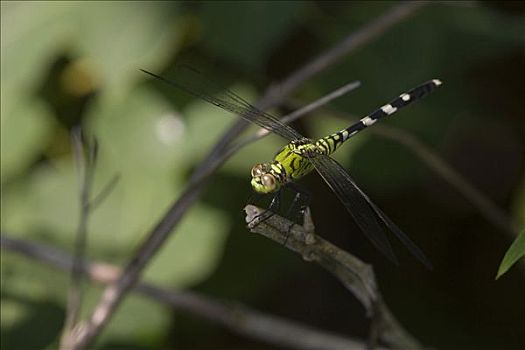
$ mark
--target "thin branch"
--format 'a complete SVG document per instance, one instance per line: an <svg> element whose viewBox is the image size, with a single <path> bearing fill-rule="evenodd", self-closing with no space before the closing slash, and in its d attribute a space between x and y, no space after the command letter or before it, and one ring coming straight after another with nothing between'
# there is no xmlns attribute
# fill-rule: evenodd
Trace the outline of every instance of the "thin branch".
<svg viewBox="0 0 525 350"><path fill-rule="evenodd" d="M278 346L304 350L323 349L329 350L360 349L365 348L363 342L323 331L282 318L266 314L237 303L229 303L196 293L190 292L174 291L158 287L148 283L142 282L134 286L134 291L151 299L187 313L199 316L211 322L216 323L237 334ZM40 263L44 263L63 271L70 271L74 259L66 253L55 248L26 240L12 238L3 233L0 237L0 245L3 250L19 254ZM104 263L82 261L82 270L90 280L97 283L108 284L118 279L121 272L117 267Z"/></svg>
<svg viewBox="0 0 525 350"><path fill-rule="evenodd" d="M518 229L516 224L512 222L509 216L503 211L485 195L471 184L459 173L448 164L445 160L440 157L432 150L415 137L409 133L400 129L386 126L382 126L374 131L378 134L395 141L405 146L415 154L418 158L443 179L477 209L483 217L508 235L513 240L517 235Z"/></svg>
<svg viewBox="0 0 525 350"><path fill-rule="evenodd" d="M279 87L278 93L282 93L287 95L298 87L304 81L335 64L348 54L356 51L385 33L395 25L407 19L424 6L431 4L431 1L406 1L392 7L388 12L372 21L350 35L333 47L328 51L297 71L283 83Z"/></svg>
<svg viewBox="0 0 525 350"><path fill-rule="evenodd" d="M85 145L81 128L74 128L71 132L71 139L74 157L80 180L79 183L80 188L79 193L80 211L79 220L75 237L74 252L74 258L71 270L71 280L68 292L66 311L66 317L62 333L60 344L60 349L72 349L74 340L71 333L78 320L82 304L82 281L83 277L82 264L85 256L87 237L87 224L91 209L89 201L89 195L91 190L97 155L97 144L95 140Z"/></svg>
<svg viewBox="0 0 525 350"><path fill-rule="evenodd" d="M360 86L360 82L355 81L350 83L346 84L321 98L311 103L304 106L285 116L280 119L283 123L287 124L300 118L318 109L336 99L354 90ZM231 147L234 150L228 150L235 152L249 144L256 141L271 133L268 129L260 128L256 133Z"/></svg>
<svg viewBox="0 0 525 350"><path fill-rule="evenodd" d="M342 96L343 96L359 87L361 82L355 81L350 83L346 84L323 97L311 103L304 106L285 116L280 119L283 123L287 124L307 114L312 112L321 107ZM252 137L250 142L255 141L266 135L270 134L269 130L262 128L260 128L258 132Z"/></svg>
<svg viewBox="0 0 525 350"><path fill-rule="evenodd" d="M480 6L480 2L476 1L469 0L465 1L458 0L454 1L440 0L435 2L439 3L441 5L446 6L464 8L475 8Z"/></svg>
<svg viewBox="0 0 525 350"><path fill-rule="evenodd" d="M118 183L120 180L120 175L116 173L100 191L90 202L90 206L92 211L96 209L111 193L116 187Z"/></svg>
<svg viewBox="0 0 525 350"><path fill-rule="evenodd" d="M384 302L379 291L372 266L316 235L310 214L309 209L305 211L303 226L296 225L287 219L275 214L268 217L268 211L248 204L245 208L246 216L246 221L251 232L257 233L273 240L289 249L301 255L304 260L317 263L333 275L358 299L365 309L368 316L374 320L372 333L376 332L379 338L394 348L405 349L422 349L422 345L407 332L402 327L394 317Z"/></svg>
<svg viewBox="0 0 525 350"><path fill-rule="evenodd" d="M146 265L168 237L173 228L178 224L186 211L200 195L210 176L222 163L216 160L230 143L247 125L242 122L238 122L227 131L208 156L196 170L189 185L177 201L173 204L137 250L119 278L107 287L89 319L85 325L79 328L80 332L76 344L76 349L84 349L88 347L105 326L126 294L139 278L141 273ZM416 11L428 2L416 1L403 3L394 7L388 12L348 37L332 48L324 52L311 62L294 73L282 83L278 89L274 88L268 90L257 106L264 109L281 104L293 90L303 82L340 60L345 56L384 33L394 25L406 19Z"/></svg>

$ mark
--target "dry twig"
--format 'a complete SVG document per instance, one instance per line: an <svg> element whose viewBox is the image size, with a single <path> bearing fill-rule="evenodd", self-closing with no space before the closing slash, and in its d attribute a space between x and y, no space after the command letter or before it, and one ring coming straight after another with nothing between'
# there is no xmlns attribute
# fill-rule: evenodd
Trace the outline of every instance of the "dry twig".
<svg viewBox="0 0 525 350"><path fill-rule="evenodd" d="M89 217L93 210L108 196L118 183L119 177L115 176L92 201L90 198L96 166L98 148L98 144L96 138L86 142L81 128L77 127L71 131L71 137L74 157L79 176L79 196L80 212L74 246L74 256L70 271L71 273L71 283L68 292L65 321L60 341L60 349L65 350L73 349L75 339L74 330L79 318L82 305L82 284L84 276L84 272L83 264L85 257L87 242L87 230Z"/></svg>
<svg viewBox="0 0 525 350"><path fill-rule="evenodd" d="M72 332L78 320L82 304L82 284L83 276L82 265L85 255L87 239L87 227L89 215L91 210L89 197L91 190L97 155L97 142L94 140L85 146L81 128L73 128L71 135L74 156L80 179L80 188L79 192L80 212L79 221L75 237L74 256L71 272L71 283L68 292L65 323L62 332L60 343L60 350L72 349L74 345L74 338Z"/></svg>
<svg viewBox="0 0 525 350"><path fill-rule="evenodd" d="M248 204L245 208L247 225L253 233L257 233L269 238L302 256L304 260L314 262L320 265L340 280L343 285L358 299L365 309L368 317L372 319L372 339L376 336L393 348L400 349L422 349L421 344L402 328L383 301L377 285L376 279L371 265L365 263L356 257L318 236L314 232L314 227L308 207L304 214L304 226L295 225L289 220L275 214L268 217L268 211ZM373 339L369 348L375 348L375 339Z"/></svg>

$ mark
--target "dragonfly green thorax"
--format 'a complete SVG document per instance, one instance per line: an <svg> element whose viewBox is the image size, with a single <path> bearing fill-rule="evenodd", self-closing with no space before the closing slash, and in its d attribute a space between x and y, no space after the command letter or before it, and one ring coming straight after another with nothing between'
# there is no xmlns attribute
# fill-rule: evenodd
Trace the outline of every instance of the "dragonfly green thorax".
<svg viewBox="0 0 525 350"><path fill-rule="evenodd" d="M328 155L332 153L345 141L348 136L348 132L344 129L339 132L315 141L305 138L292 141L281 149L275 156L272 162L257 164L252 168L251 173L252 177L251 184L255 192L263 194L272 193L278 191L282 186L291 181L296 181L311 172L315 168L309 159L321 154Z"/></svg>
<svg viewBox="0 0 525 350"><path fill-rule="evenodd" d="M257 164L252 168L251 173L252 177L251 184L255 192L263 194L272 193L277 191L288 182L297 180L313 170L313 166L307 158L308 154L312 154L318 151L313 143L308 139L302 139L293 141L285 146L277 153L272 162Z"/></svg>

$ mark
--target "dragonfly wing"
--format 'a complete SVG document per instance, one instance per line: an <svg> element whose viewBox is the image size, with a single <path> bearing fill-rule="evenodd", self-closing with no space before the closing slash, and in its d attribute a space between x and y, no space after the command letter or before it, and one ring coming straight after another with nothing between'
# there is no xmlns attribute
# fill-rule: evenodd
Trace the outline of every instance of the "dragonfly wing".
<svg viewBox="0 0 525 350"><path fill-rule="evenodd" d="M276 117L260 110L233 92L218 85L204 76L199 72L188 66L184 65L180 65L175 68L174 79L167 79L145 70L143 72L176 88L196 97L200 98L220 108L238 115L244 119L280 136L290 141L303 138L301 134L291 127L283 123Z"/></svg>
<svg viewBox="0 0 525 350"><path fill-rule="evenodd" d="M429 260L419 247L374 203L371 200L357 185L345 169L336 161L332 158L322 155L310 159L319 173L334 191L369 239L383 252L390 258L395 257L390 245L382 229L378 230L378 226L377 217L381 220L407 248L411 253L429 269L432 269L432 265ZM354 212L361 213L356 215Z"/></svg>
<svg viewBox="0 0 525 350"><path fill-rule="evenodd" d="M348 173L334 159L324 155L319 155L309 159L312 163L317 171L344 205L362 231L380 251L384 253L390 260L397 264L397 259L387 238L382 227L377 219L377 215L370 205L366 197L363 197L362 192L357 186ZM340 169L344 170L344 175L338 170Z"/></svg>
<svg viewBox="0 0 525 350"><path fill-rule="evenodd" d="M432 270L433 268L432 264L425 254L423 252L403 231L376 205L372 202L366 194L362 193L365 197L372 208L377 214L380 218L385 224L394 234L420 262L424 264L427 269Z"/></svg>

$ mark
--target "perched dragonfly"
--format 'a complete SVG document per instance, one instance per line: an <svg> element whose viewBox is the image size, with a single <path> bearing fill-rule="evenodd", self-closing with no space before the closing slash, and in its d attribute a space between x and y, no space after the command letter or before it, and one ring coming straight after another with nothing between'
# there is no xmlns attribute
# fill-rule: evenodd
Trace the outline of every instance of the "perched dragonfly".
<svg viewBox="0 0 525 350"><path fill-rule="evenodd" d="M215 85L189 66L177 66L172 81L145 70L141 70L153 77L223 109L238 115L246 120L281 136L289 141L274 157L272 161L255 165L251 171L251 184L254 191L261 194L278 193L286 186L290 185L315 169L336 195L353 217L358 226L374 245L392 261L397 263L397 259L383 229L384 225L407 247L410 252L428 268L432 268L430 261L416 244L399 228L386 215L357 185L350 175L337 161L330 157L345 141L371 125L426 96L443 83L439 79L434 79L426 82L401 95L348 127L318 140L313 140L305 137L292 127L283 123L276 117L258 109L236 94L227 89L217 90L214 94L209 87Z"/></svg>

